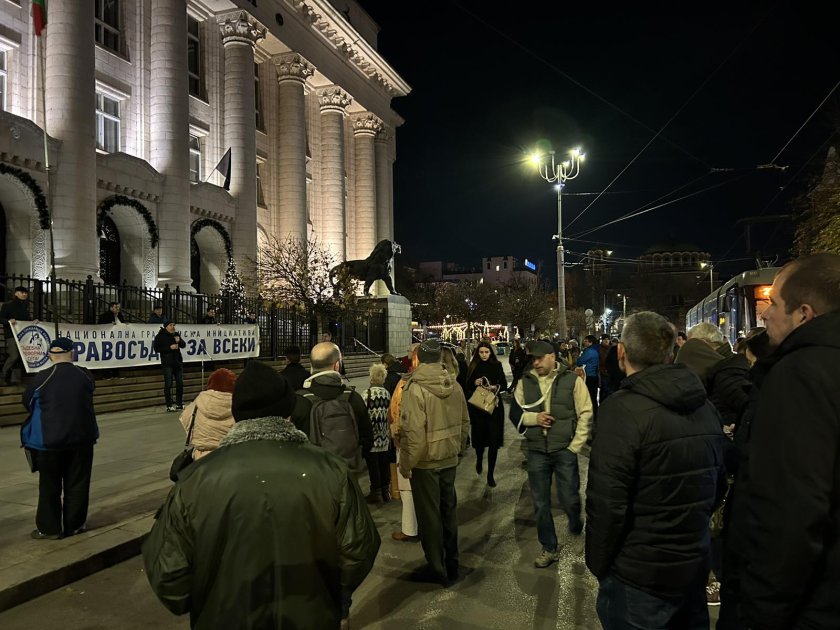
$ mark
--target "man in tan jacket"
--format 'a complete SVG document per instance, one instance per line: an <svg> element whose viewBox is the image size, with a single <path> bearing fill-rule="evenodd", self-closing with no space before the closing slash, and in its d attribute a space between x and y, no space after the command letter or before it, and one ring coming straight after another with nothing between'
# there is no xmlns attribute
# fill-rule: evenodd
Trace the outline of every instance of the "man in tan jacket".
<svg viewBox="0 0 840 630"><path fill-rule="evenodd" d="M439 343L429 339L420 345L417 351L419 365L406 379L400 409L400 447L399 469L404 477L410 479L421 541L429 568L416 577L422 580L448 584L458 579L457 500L454 484L459 457L466 445L469 423L466 401L461 387L441 363L441 351Z"/></svg>

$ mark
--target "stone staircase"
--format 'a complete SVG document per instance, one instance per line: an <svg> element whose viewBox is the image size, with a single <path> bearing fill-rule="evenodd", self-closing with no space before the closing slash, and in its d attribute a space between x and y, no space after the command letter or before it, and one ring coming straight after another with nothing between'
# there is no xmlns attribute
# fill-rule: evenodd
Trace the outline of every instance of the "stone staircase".
<svg viewBox="0 0 840 630"><path fill-rule="evenodd" d="M102 371L94 371L97 386L94 396L94 405L97 413L115 412L164 405L162 372L158 366L120 369L117 377L102 378ZM22 424L28 415L21 402L25 386L1 386L0 391L0 427ZM185 403L193 400L202 389L211 371L205 367L203 378L200 366L187 363L184 370L184 397ZM347 379L367 378L371 364L379 360L370 354L349 354L343 358ZM216 361L215 368L225 367L237 373L243 370L243 361L222 362ZM265 362L279 370L286 366L286 360L270 361ZM308 357L303 357L302 363L306 368L310 366Z"/></svg>

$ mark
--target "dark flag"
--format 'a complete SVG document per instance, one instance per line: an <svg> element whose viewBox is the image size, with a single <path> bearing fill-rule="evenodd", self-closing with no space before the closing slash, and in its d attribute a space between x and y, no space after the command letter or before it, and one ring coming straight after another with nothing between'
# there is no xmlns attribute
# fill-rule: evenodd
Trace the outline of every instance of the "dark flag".
<svg viewBox="0 0 840 630"><path fill-rule="evenodd" d="M229 148L213 170L222 174L225 178L223 186L224 190L229 190L231 181L231 148Z"/></svg>

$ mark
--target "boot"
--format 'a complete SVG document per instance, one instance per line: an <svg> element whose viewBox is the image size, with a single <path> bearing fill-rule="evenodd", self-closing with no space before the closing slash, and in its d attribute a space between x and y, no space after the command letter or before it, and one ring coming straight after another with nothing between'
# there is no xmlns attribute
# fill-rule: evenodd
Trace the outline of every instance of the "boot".
<svg viewBox="0 0 840 630"><path fill-rule="evenodd" d="M383 503L387 503L391 500L390 487L391 486L384 486L381 490L381 494Z"/></svg>
<svg viewBox="0 0 840 630"><path fill-rule="evenodd" d="M373 505L382 503L383 499L382 494L380 490L374 490L372 489L369 494L366 498L366 502Z"/></svg>

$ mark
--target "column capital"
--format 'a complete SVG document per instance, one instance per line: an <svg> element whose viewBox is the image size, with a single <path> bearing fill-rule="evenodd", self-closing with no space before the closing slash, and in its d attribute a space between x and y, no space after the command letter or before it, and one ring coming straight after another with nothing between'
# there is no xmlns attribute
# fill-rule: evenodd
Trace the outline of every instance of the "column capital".
<svg viewBox="0 0 840 630"><path fill-rule="evenodd" d="M392 140L394 135L392 129L388 125L383 122L381 128L377 134L375 138L375 142L387 144Z"/></svg>
<svg viewBox="0 0 840 630"><path fill-rule="evenodd" d="M216 18L219 25L224 46L234 43L241 43L250 44L252 48L256 46L257 41L266 38L266 28L244 11L235 11L217 15Z"/></svg>
<svg viewBox="0 0 840 630"><path fill-rule="evenodd" d="M343 114L352 101L352 98L338 86L333 85L318 89L316 93L320 107L321 112L333 111Z"/></svg>
<svg viewBox="0 0 840 630"><path fill-rule="evenodd" d="M380 132L383 128L383 121L373 114L369 112L363 112L351 115L354 132L357 135L367 135L374 136Z"/></svg>
<svg viewBox="0 0 840 630"><path fill-rule="evenodd" d="M278 54L272 57L272 60L276 66L278 77L278 82L282 82L292 80L305 83L307 79L313 76L315 70L314 66L298 53L292 52Z"/></svg>

